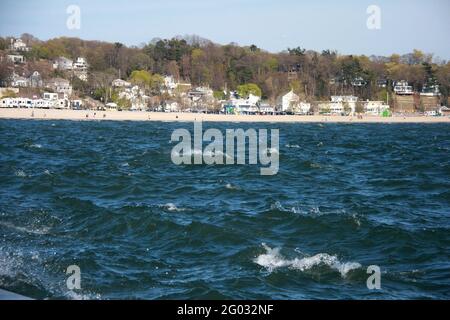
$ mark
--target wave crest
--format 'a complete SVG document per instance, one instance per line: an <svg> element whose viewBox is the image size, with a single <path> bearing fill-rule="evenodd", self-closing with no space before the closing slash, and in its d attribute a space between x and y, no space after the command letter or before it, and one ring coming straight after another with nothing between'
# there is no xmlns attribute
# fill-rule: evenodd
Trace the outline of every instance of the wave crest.
<svg viewBox="0 0 450 320"><path fill-rule="evenodd" d="M297 258L291 260L287 259L280 254L280 248L271 248L263 243L262 245L265 249L267 253L259 255L255 260L255 263L266 268L271 272L276 269L284 267L301 271L307 271L317 266L324 265L339 272L342 277L345 278L349 272L362 267L358 262L342 262L334 255L330 255L326 253L319 253L311 257Z"/></svg>

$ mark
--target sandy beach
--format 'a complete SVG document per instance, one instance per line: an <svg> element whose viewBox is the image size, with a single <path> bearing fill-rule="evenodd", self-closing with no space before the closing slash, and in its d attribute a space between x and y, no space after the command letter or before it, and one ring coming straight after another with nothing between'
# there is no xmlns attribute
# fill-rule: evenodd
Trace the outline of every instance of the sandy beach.
<svg viewBox="0 0 450 320"><path fill-rule="evenodd" d="M450 117L410 116L395 116L387 118L376 116L365 116L361 118L346 116L330 116L318 115L310 116L288 115L235 115L213 114L185 113L142 112L116 111L69 110L45 109L29 109L7 108L0 108L0 119L37 119L42 120L46 119L51 120L103 120L126 121L175 121L190 122L195 121L218 122L319 122L342 123L450 123Z"/></svg>

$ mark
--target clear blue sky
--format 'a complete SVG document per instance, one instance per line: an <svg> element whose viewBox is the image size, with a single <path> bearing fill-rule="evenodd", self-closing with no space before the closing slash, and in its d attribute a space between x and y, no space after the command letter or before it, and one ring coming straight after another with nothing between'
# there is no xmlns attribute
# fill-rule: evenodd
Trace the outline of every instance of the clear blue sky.
<svg viewBox="0 0 450 320"><path fill-rule="evenodd" d="M123 42L128 45L139 45L156 37L167 38L177 35L196 34L222 44L236 42L242 45L255 44L264 49L274 52L297 46L313 50L334 49L342 53L387 55L395 52L401 54L410 52L415 48L434 54L446 60L450 60L450 0L343 0L339 1L323 0L223 0L219 1L207 0L130 0L126 1L108 0L0 0L0 35L4 36L11 35L18 36L23 33L30 33L43 40L59 36L72 36L88 39ZM67 16L66 9L69 4L77 4L81 9L81 30L69 30L66 26ZM381 30L369 30L366 26L367 15L366 10L371 3L381 7Z"/></svg>

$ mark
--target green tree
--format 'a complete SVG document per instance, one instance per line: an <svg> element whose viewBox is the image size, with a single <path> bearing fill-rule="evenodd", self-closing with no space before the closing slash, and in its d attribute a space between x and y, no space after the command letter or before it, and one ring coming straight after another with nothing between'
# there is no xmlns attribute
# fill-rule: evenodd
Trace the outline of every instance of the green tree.
<svg viewBox="0 0 450 320"><path fill-rule="evenodd" d="M152 76L151 75L148 71L144 70L136 70L131 73L130 79L133 84L139 85L145 87L149 87L150 85Z"/></svg>
<svg viewBox="0 0 450 320"><path fill-rule="evenodd" d="M241 85L237 87L237 91L239 95L240 96L245 98L249 97L250 94L260 97L262 96L262 91L259 87L259 86L253 83L249 83L247 84Z"/></svg>

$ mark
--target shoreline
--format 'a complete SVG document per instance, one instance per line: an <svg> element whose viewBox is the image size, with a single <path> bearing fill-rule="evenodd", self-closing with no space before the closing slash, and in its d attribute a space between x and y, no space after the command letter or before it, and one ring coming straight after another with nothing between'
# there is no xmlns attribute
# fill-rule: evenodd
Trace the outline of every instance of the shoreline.
<svg viewBox="0 0 450 320"><path fill-rule="evenodd" d="M147 112L131 111L105 111L44 109L12 108L0 108L0 119L19 119L42 120L59 120L90 121L95 120L118 121L151 121L174 122L192 122L196 121L213 122L236 122L259 123L269 122L272 123L383 123L450 123L450 117L414 116L394 116L390 117L372 116L365 116L361 119L349 116L323 115L302 116L300 115L233 115L217 114L183 113Z"/></svg>

